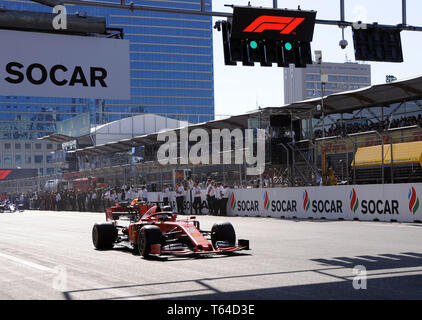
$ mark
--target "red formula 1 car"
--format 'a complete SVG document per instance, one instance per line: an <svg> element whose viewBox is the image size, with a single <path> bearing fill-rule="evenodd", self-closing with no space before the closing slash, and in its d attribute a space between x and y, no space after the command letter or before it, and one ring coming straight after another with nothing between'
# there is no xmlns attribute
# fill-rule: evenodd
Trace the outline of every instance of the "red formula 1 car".
<svg viewBox="0 0 422 320"><path fill-rule="evenodd" d="M118 206L107 208L106 215L107 223L94 224L92 231L92 238L95 248L101 250L110 249L115 245L121 245L137 251L144 257L162 257L166 255L183 256L196 256L214 254L226 254L241 250L249 250L249 240L239 239L237 245L235 231L231 223L227 222L214 224L211 231L200 230L200 225L194 216L177 219L177 213L172 212L170 207L161 207L157 205L140 204L129 206ZM118 223L126 220L125 224Z"/></svg>

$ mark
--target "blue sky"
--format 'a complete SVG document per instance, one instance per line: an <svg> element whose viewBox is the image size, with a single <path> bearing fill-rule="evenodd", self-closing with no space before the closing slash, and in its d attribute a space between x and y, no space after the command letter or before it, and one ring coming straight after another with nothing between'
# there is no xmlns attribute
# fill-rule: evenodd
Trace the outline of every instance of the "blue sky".
<svg viewBox="0 0 422 320"><path fill-rule="evenodd" d="M216 115L231 115L240 114L255 109L257 105L263 107L284 105L283 88L283 69L276 67L268 68L260 67L258 63L255 67L231 66L224 65L221 33L214 30L215 111ZM372 84L384 83L386 74L392 74L399 79L403 79L422 75L422 66L420 62L422 47L422 32L412 32L404 31L401 33L404 58L404 63L370 63L372 67ZM345 0L346 21L360 21L364 22L396 25L402 23L401 0ZM341 49L338 44L341 39L341 29L335 26L328 26L316 25L312 46L312 50L323 50L323 60L327 62L344 62L348 60L354 62L354 49L351 28L345 29L345 37L349 44L345 50ZM317 10L317 19L340 20L340 0L278 0L279 8L297 9L299 4L303 10ZM419 15L422 11L422 0L407 0L407 24L415 26L422 26L422 19ZM232 12L231 8L224 7L224 4L247 5L248 0L213 0L213 10L221 12ZM252 6L272 7L273 0L250 0ZM222 19L217 17L214 21Z"/></svg>

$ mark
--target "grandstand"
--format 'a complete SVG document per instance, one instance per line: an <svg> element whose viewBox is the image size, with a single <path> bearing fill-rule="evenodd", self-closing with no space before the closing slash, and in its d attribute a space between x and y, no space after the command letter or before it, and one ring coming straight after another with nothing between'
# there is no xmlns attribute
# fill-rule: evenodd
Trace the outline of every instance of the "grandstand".
<svg viewBox="0 0 422 320"><path fill-rule="evenodd" d="M145 183L153 185L159 190L165 184L173 183L175 170L186 169L190 171L189 178L199 181L203 181L210 176L231 185L242 187L249 185L261 185L265 182L269 186L303 186L318 185L322 177L324 181L329 168L334 171L339 184L397 183L408 182L422 182L420 152L422 137L421 123L422 113L422 77L409 79L326 96L321 99L313 99L294 103L280 107L268 107L224 119L189 125L185 128L190 132L195 129L203 129L211 135L212 129L253 129L260 128L266 130L265 172L259 176L246 176L247 164L237 165L232 164L194 165L190 164L161 166L157 161L157 151L162 142L157 141L158 132L132 135L125 139L85 147L69 151L77 155L79 166L78 177L96 176L103 177L108 185L136 184ZM133 156L133 149L142 150L142 157L135 162ZM324 128L322 126L322 112L318 107L324 99ZM112 161L118 155L124 155L125 162L117 163ZM76 138L61 136L61 141L69 141ZM57 177L43 176L37 180L49 180ZM5 183L0 183L0 191L6 187ZM80 137L76 140L87 141L87 137ZM323 128L326 134L323 139L321 133ZM13 182L6 182L11 189ZM32 182L32 186L44 184ZM96 141L91 132L91 141ZM67 177L72 177L72 173L67 173ZM89 166L81 165L89 162Z"/></svg>

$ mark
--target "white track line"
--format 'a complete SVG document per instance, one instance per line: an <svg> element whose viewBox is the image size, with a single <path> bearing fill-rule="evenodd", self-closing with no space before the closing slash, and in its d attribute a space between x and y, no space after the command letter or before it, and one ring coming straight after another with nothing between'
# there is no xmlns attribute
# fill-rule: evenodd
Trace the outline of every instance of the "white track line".
<svg viewBox="0 0 422 320"><path fill-rule="evenodd" d="M49 272L53 272L54 270L50 268L34 263L18 258L8 255L1 253L0 252L0 257L2 257L9 260L26 266L42 271Z"/></svg>

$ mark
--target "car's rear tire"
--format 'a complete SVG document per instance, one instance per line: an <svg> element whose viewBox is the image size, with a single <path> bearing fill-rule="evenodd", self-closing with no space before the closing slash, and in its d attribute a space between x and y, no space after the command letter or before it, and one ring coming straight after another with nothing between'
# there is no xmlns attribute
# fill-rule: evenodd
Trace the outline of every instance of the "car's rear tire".
<svg viewBox="0 0 422 320"><path fill-rule="evenodd" d="M100 224L96 224L93 226L92 233L92 240L95 248L99 250L104 250L113 248L115 242L117 237L117 229L114 224L108 223L104 223Z"/></svg>
<svg viewBox="0 0 422 320"><path fill-rule="evenodd" d="M216 249L216 245L217 241L226 241L230 243L230 245L234 246L236 242L236 236L235 231L231 223L229 222L226 222L222 223L218 223L214 224L211 230L211 238L212 244Z"/></svg>
<svg viewBox="0 0 422 320"><path fill-rule="evenodd" d="M161 246L162 242L162 233L159 227L158 226L150 225L144 225L139 232L139 233L137 241L137 245L139 252L139 254L145 258L146 258L150 257L151 253L151 245L160 244Z"/></svg>

